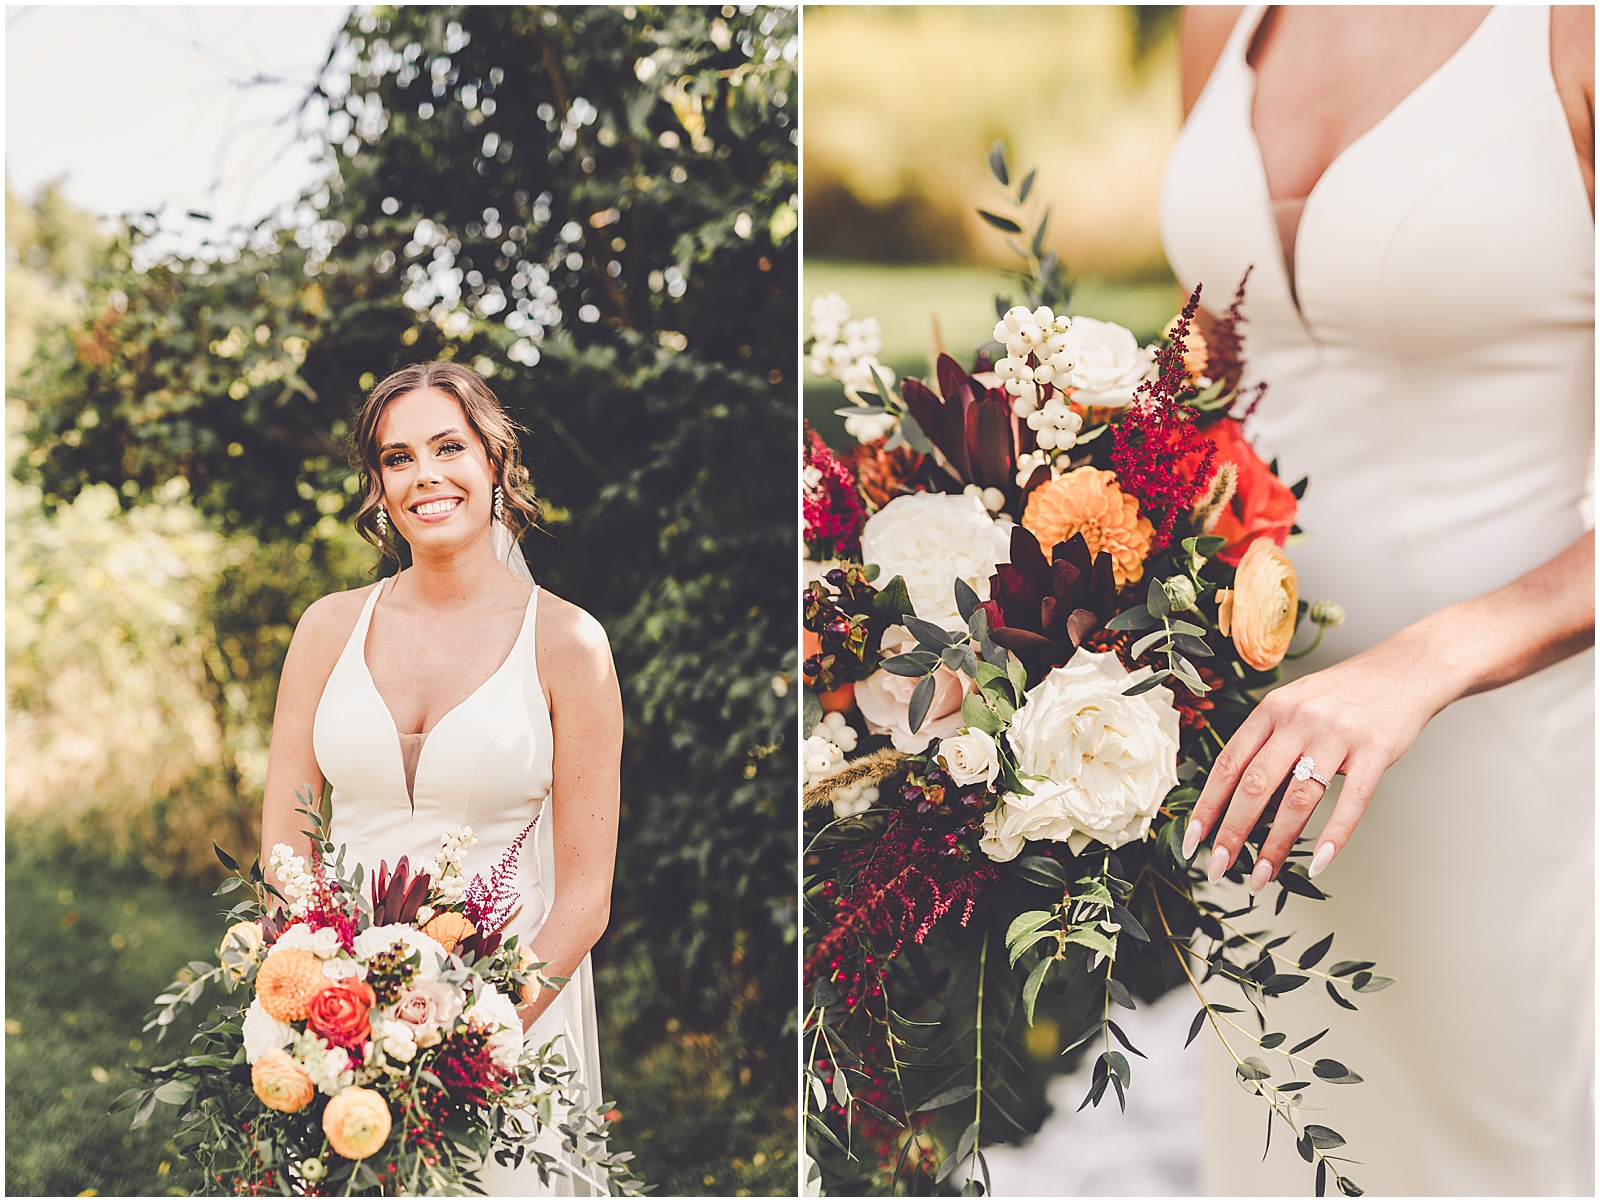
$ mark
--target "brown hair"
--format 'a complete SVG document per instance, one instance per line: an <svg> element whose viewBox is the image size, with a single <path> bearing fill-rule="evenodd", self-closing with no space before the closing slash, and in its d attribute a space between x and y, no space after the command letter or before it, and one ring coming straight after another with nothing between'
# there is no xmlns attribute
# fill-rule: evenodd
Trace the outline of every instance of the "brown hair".
<svg viewBox="0 0 1600 1202"><path fill-rule="evenodd" d="M382 469L379 456L378 427L390 403L421 388L435 388L458 401L470 426L483 442L495 479L504 495L504 520L516 540L539 521L539 509L526 466L521 463L520 428L479 374L471 369L451 362L437 361L404 367L379 382L368 395L358 415L349 450L351 461L359 472L363 499L353 525L364 539L379 549L385 559L400 561L392 519L385 534L379 532L375 515L383 500Z"/></svg>

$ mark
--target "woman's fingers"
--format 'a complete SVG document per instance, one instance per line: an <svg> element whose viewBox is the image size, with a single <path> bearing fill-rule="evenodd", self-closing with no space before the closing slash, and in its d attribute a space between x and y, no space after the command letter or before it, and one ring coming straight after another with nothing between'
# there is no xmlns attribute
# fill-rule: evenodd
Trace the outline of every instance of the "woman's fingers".
<svg viewBox="0 0 1600 1202"><path fill-rule="evenodd" d="M1192 858L1200 843L1222 814L1252 759L1273 733L1272 721L1262 708L1257 708L1241 725L1214 761L1185 832L1183 851L1185 860Z"/></svg>
<svg viewBox="0 0 1600 1202"><path fill-rule="evenodd" d="M1302 750L1301 741L1280 730L1252 757L1240 776L1215 839L1213 852L1207 871L1208 879L1217 881L1235 861L1247 837L1274 794L1283 783Z"/></svg>
<svg viewBox="0 0 1600 1202"><path fill-rule="evenodd" d="M1320 834L1309 870L1313 878L1326 868L1336 854L1341 851L1353 833L1373 795L1377 784L1387 765L1379 753L1368 750L1353 752L1344 769L1345 781L1331 816Z"/></svg>
<svg viewBox="0 0 1600 1202"><path fill-rule="evenodd" d="M1290 780L1267 839L1263 843L1249 882L1250 893L1259 893L1281 870L1300 835L1326 791L1326 786L1310 777L1304 780ZM1307 749L1306 755L1313 763L1312 771L1330 781L1335 772L1341 771L1345 754L1343 749L1327 743L1318 743Z"/></svg>

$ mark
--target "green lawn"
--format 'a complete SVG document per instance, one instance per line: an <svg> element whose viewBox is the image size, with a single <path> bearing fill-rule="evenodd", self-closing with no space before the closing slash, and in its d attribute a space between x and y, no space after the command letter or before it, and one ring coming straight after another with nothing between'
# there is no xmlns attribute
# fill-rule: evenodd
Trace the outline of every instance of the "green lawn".
<svg viewBox="0 0 1600 1202"><path fill-rule="evenodd" d="M975 346L991 338L996 316L994 297L997 292L1020 298L1014 279L989 268L941 265L889 265L808 260L804 263L803 298L807 323L812 298L837 292L850 304L853 317L876 316L883 328L883 362L902 376L931 377L930 356L935 318L946 350L967 366ZM1183 303L1173 281L1122 281L1082 278L1075 282L1070 311L1127 326L1144 342L1155 336ZM843 425L831 410L847 403L837 384L806 373L804 386L805 416L831 444L842 445Z"/></svg>
<svg viewBox="0 0 1600 1202"><path fill-rule="evenodd" d="M16 838L8 837L6 867L6 1194L11 1195L181 1195L174 1185L181 1167L169 1144L173 1111L163 1106L149 1126L130 1134L127 1111L108 1116L107 1105L136 1081L125 1065L164 1062L180 1052L176 1031L160 1043L140 1030L153 999L187 960L208 957L222 935L219 901L195 886L166 886L138 873L33 858ZM604 1086L623 1114L614 1129L617 1143L638 1153L634 1169L662 1195L792 1195L796 1178L793 1109L757 1113L719 1071L711 1037L670 1029L643 1056L604 1060ZM602 1030L602 1056L618 1043Z"/></svg>

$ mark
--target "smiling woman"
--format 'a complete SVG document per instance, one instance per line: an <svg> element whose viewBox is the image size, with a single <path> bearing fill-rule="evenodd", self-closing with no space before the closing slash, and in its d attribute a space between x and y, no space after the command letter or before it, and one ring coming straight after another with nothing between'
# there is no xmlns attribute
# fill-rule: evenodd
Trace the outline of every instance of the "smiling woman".
<svg viewBox="0 0 1600 1202"><path fill-rule="evenodd" d="M444 361L403 368L375 386L360 412L352 451L366 496L356 526L396 564L408 545L410 566L377 584L328 596L307 608L290 647L280 684L263 808L263 855L276 885L290 854L310 858L311 844L296 813L296 788L332 786L330 839L374 880L405 858L418 870L439 855L440 837L466 827L463 875L498 880L507 867L519 905L502 932L516 935L562 987L529 985L517 1010L534 1045L559 1038L583 1100L600 1100L596 1012L589 952L607 926L616 846L623 711L605 633L587 613L533 585L515 536L537 512L518 453L515 425L477 373ZM479 1179L492 1194L548 1193L530 1159L523 1170L486 1165ZM533 848L518 854L531 828Z"/></svg>

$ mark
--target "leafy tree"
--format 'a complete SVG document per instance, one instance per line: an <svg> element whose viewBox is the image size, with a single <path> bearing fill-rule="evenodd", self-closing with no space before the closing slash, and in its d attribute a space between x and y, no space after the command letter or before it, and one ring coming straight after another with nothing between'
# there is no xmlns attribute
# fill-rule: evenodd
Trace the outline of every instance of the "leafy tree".
<svg viewBox="0 0 1600 1202"><path fill-rule="evenodd" d="M89 318L50 337L22 382L28 448L16 471L53 512L95 484L111 484L125 509L156 503L174 479L226 531L258 539L252 563L231 564L215 590L218 643L234 639L245 678L222 656L218 678L269 704L289 627L319 588L360 584L347 554L356 487L344 447L360 392L400 363L450 357L480 370L528 430L526 445L547 518L525 547L540 580L595 614L610 631L625 696L624 821L611 933L596 953L611 1019L644 1045L668 1018L717 1035L721 1070L750 1102L789 1102L792 1069L794 873L792 724L796 289L795 18L792 8L379 7L350 17L310 104L326 104L326 182L287 215L224 235L192 257L143 264L149 222L126 229L88 285Z"/></svg>

